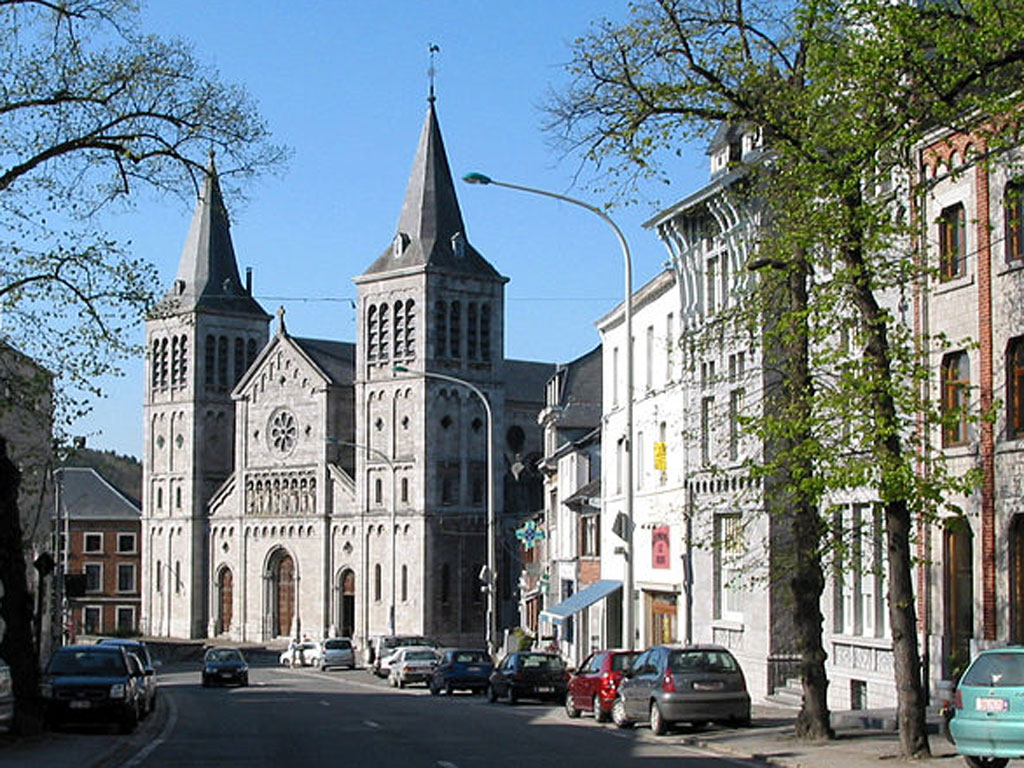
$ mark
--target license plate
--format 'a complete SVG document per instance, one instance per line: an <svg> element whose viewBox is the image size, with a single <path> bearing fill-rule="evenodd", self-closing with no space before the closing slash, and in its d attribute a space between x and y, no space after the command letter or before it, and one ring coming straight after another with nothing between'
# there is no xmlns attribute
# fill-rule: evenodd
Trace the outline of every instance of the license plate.
<svg viewBox="0 0 1024 768"><path fill-rule="evenodd" d="M90 708L91 702L84 700L75 700L71 701L69 705L71 709L86 709Z"/></svg>
<svg viewBox="0 0 1024 768"><path fill-rule="evenodd" d="M467 667L467 672L477 673L482 671L482 668L478 666L471 666Z"/></svg>
<svg viewBox="0 0 1024 768"><path fill-rule="evenodd" d="M1002 698L996 698L980 697L976 699L976 710L984 712L1004 712L1008 710L1008 699Z"/></svg>
<svg viewBox="0 0 1024 768"><path fill-rule="evenodd" d="M228 672L221 672L220 675L223 678L230 678L234 676L234 673Z"/></svg>
<svg viewBox="0 0 1024 768"><path fill-rule="evenodd" d="M536 689L538 693L554 693L554 686L538 686Z"/></svg>
<svg viewBox="0 0 1024 768"><path fill-rule="evenodd" d="M710 691L721 690L723 687L723 683L719 681L707 682L698 682L693 682L693 689L701 691Z"/></svg>

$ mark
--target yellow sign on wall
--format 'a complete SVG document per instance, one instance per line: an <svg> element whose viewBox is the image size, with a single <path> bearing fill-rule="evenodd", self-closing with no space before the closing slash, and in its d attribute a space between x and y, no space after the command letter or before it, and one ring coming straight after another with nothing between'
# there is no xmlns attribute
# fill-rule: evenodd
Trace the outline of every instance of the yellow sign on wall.
<svg viewBox="0 0 1024 768"><path fill-rule="evenodd" d="M666 442L654 442L654 469L662 471L667 471Z"/></svg>

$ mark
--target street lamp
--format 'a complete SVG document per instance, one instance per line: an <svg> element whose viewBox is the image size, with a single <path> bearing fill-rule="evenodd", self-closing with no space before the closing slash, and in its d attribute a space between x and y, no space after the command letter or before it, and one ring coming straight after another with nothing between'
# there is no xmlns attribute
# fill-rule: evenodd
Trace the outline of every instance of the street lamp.
<svg viewBox="0 0 1024 768"><path fill-rule="evenodd" d="M383 452L378 449L363 444L327 437L326 442L333 444L359 449L383 461L389 467L392 483L389 508L390 506L390 586L389 630L392 637L396 634L396 562L397 558L396 547L396 468L394 462ZM371 495L367 484L367 499Z"/></svg>
<svg viewBox="0 0 1024 768"><path fill-rule="evenodd" d="M488 652L494 658L497 652L497 605L496 582L497 571L496 552L496 520L494 498L493 471L493 417L489 400L477 386L466 380L440 373L410 369L403 365L393 365L392 371L409 374L416 377L431 378L450 382L466 387L480 399L485 409L487 430L486 476L487 510L487 574L486 578L487 604L486 637Z"/></svg>
<svg viewBox="0 0 1024 768"><path fill-rule="evenodd" d="M632 263L630 251L624 235L612 219L600 208L568 196L541 189L495 180L484 174L475 172L463 175L463 180L470 184L497 186L563 201L585 209L597 215L612 228L618 240L623 254L625 270L625 293L626 367L627 371L626 396L625 482L626 486L624 538L625 543L624 554L626 560L623 603L623 628L625 647L631 650L635 644L634 629L635 623L633 597L634 572L633 555L633 513L634 499L632 453L633 425L633 392L634 386L632 320Z"/></svg>

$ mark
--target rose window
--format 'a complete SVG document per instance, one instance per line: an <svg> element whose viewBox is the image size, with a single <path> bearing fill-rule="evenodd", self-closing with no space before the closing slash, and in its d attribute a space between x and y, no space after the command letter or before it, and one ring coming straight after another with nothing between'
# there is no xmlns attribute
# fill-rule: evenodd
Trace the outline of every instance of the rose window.
<svg viewBox="0 0 1024 768"><path fill-rule="evenodd" d="M280 410L273 415L268 426L268 439L273 450L282 454L289 454L295 446L298 432L297 422L293 414L286 410Z"/></svg>

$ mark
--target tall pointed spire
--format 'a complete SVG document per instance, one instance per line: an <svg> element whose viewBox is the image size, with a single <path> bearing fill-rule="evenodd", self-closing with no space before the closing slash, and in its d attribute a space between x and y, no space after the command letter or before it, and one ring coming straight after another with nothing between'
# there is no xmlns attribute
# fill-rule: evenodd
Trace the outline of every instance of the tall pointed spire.
<svg viewBox="0 0 1024 768"><path fill-rule="evenodd" d="M499 276L493 267L469 244L436 114L435 101L431 96L428 100L428 107L392 246L369 267L367 274L414 266L442 267L456 271Z"/></svg>
<svg viewBox="0 0 1024 768"><path fill-rule="evenodd" d="M230 233L230 224L219 184L219 180L211 151L210 162L179 263L177 275L173 285L157 306L157 310L176 312L194 311L199 308L235 314L252 314L270 317L251 296L246 286L241 283Z"/></svg>

